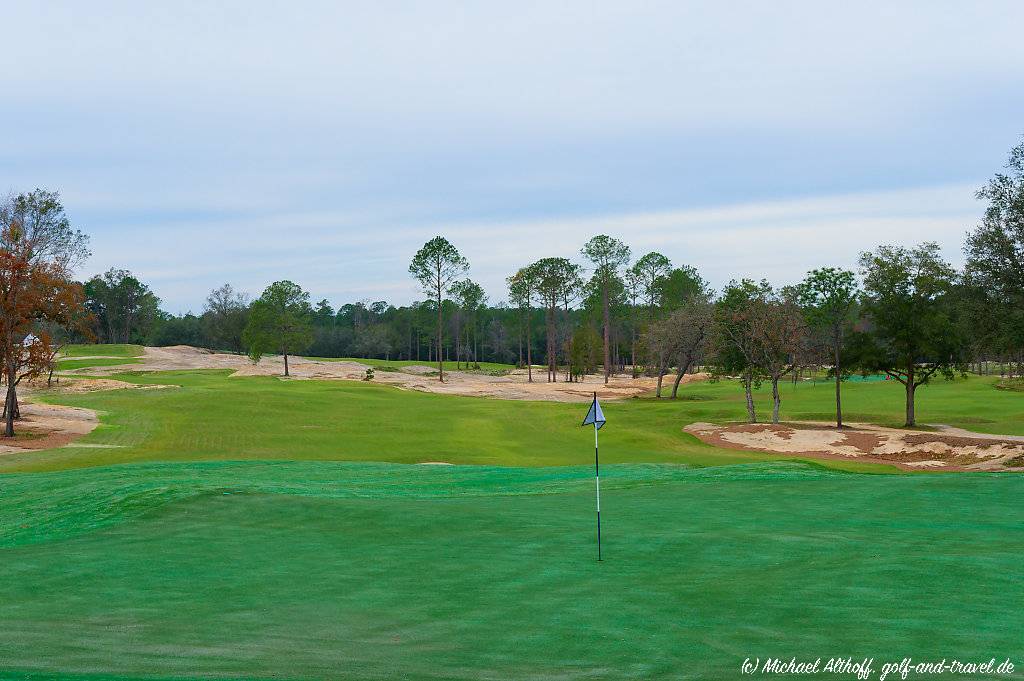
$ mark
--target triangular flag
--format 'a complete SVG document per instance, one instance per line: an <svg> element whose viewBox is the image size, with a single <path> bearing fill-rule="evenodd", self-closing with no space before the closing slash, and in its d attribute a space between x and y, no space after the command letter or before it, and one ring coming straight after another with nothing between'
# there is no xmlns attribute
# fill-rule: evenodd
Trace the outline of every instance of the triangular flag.
<svg viewBox="0 0 1024 681"><path fill-rule="evenodd" d="M599 403L595 394L592 404L585 419L581 425L584 426L594 424L596 424L596 428L599 429L605 424L606 420L604 416Z"/></svg>

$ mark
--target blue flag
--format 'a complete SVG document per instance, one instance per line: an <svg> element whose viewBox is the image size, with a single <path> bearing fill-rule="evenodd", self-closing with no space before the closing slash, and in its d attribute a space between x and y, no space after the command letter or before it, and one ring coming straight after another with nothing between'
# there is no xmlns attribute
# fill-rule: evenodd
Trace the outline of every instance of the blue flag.
<svg viewBox="0 0 1024 681"><path fill-rule="evenodd" d="M585 419L581 425L584 426L595 424L597 429L600 429L605 424L606 420L604 416L599 403L595 394L592 404Z"/></svg>

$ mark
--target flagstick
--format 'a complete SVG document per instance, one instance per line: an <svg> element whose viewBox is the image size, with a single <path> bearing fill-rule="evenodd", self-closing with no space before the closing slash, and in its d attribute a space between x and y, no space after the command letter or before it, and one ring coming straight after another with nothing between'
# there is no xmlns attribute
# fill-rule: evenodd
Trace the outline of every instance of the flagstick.
<svg viewBox="0 0 1024 681"><path fill-rule="evenodd" d="M596 494L597 530L598 561L602 561L601 552L601 534L600 511L600 493L599 470L599 460L598 433L599 427L595 418L594 426L595 440L595 472ZM594 394L595 405L596 403L596 391Z"/></svg>

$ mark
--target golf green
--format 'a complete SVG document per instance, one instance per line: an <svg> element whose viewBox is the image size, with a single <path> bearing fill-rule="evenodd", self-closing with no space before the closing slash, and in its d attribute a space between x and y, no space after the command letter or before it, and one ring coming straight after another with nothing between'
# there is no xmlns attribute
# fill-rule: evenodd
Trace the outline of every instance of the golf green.
<svg viewBox="0 0 1024 681"><path fill-rule="evenodd" d="M115 466L51 473L2 475L0 617L0 659L7 678L97 678L454 679L737 678L744 658L834 656L984 660L1020 656L1024 586L1018 575L1024 544L1024 477L1011 474L886 476L841 473L792 462L695 469L670 465L625 465L604 467L604 562L595 561L592 469L584 467L514 468L306 462L212 462Z"/></svg>

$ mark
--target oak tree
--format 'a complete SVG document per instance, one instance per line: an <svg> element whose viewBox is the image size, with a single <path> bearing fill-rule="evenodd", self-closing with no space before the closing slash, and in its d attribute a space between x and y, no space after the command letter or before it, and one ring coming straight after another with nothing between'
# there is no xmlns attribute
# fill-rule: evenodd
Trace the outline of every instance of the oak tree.
<svg viewBox="0 0 1024 681"><path fill-rule="evenodd" d="M826 334L833 364L831 371L835 382L836 428L842 428L841 382L845 378L842 355L846 332L859 294L855 273L830 266L812 270L796 288L797 299L802 307L810 326Z"/></svg>
<svg viewBox="0 0 1024 681"><path fill-rule="evenodd" d="M959 320L954 291L957 280L956 272L941 256L938 244L927 242L910 249L900 246L880 246L875 251L861 253L860 262L864 285L863 313L866 330L856 335L860 364L865 370L882 371L905 386L905 426L916 426L915 403L916 388L926 384L938 373L951 380L957 370L963 370L967 345Z"/></svg>
<svg viewBox="0 0 1024 681"><path fill-rule="evenodd" d="M263 355L269 352L276 352L284 356L284 376L289 376L289 355L305 350L313 342L312 313L309 293L291 281L283 280L271 284L251 306L248 321L243 334L243 341L253 362L259 362Z"/></svg>
<svg viewBox="0 0 1024 681"><path fill-rule="evenodd" d="M6 385L3 435L14 437L14 419L18 414L17 387L22 380L38 376L49 369L53 360L48 324L71 326L83 320L81 286L71 280L73 270L89 255L87 237L80 231L72 228L57 193L38 189L32 192L10 197L0 202L0 373Z"/></svg>

